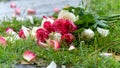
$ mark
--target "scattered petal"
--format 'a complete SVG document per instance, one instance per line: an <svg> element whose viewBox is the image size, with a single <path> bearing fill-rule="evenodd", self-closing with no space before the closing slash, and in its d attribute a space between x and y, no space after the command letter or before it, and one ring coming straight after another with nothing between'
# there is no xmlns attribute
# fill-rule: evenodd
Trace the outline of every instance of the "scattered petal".
<svg viewBox="0 0 120 68"><path fill-rule="evenodd" d="M27 16L27 17L32 25L33 24L34 24L33 16Z"/></svg>
<svg viewBox="0 0 120 68"><path fill-rule="evenodd" d="M97 31L99 32L101 36L105 37L110 33L109 30L97 27Z"/></svg>
<svg viewBox="0 0 120 68"><path fill-rule="evenodd" d="M57 13L61 10L60 9L56 7L55 9L54 7L54 12Z"/></svg>
<svg viewBox="0 0 120 68"><path fill-rule="evenodd" d="M48 66L47 68L57 68L57 66L55 62L53 60Z"/></svg>
<svg viewBox="0 0 120 68"><path fill-rule="evenodd" d="M15 10L15 14L18 15L22 14L21 13L20 8L16 8Z"/></svg>
<svg viewBox="0 0 120 68"><path fill-rule="evenodd" d="M112 56L112 53L100 53L100 57L101 56L109 57Z"/></svg>
<svg viewBox="0 0 120 68"><path fill-rule="evenodd" d="M4 45L4 47L7 43L7 42L4 37L0 36L0 45Z"/></svg>
<svg viewBox="0 0 120 68"><path fill-rule="evenodd" d="M68 50L70 51L75 49L75 47L72 43L72 46L71 44Z"/></svg>
<svg viewBox="0 0 120 68"><path fill-rule="evenodd" d="M54 50L59 50L60 48L60 43L56 40L50 40L51 46L54 47Z"/></svg>
<svg viewBox="0 0 120 68"><path fill-rule="evenodd" d="M30 15L35 15L36 13L37 12L33 9L29 8L27 11L27 14Z"/></svg>
<svg viewBox="0 0 120 68"><path fill-rule="evenodd" d="M16 8L16 6L15 2L12 2L10 5L11 8Z"/></svg>
<svg viewBox="0 0 120 68"><path fill-rule="evenodd" d="M36 58L36 55L32 52L28 50L26 50L23 54L23 58L28 61L31 61Z"/></svg>

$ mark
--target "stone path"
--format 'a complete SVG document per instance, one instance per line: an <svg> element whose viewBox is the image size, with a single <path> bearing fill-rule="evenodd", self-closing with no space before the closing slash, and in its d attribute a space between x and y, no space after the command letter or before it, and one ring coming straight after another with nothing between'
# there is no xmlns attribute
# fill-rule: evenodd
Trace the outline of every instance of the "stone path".
<svg viewBox="0 0 120 68"><path fill-rule="evenodd" d="M25 13L22 15L27 15L25 14L27 13L23 12L29 8L32 8L36 10L37 13L36 16L40 17L44 15L51 15L53 12L53 8L56 7L61 8L68 4L73 5L71 6L76 6L82 1L80 0L14 0L15 4L16 2L17 7L21 8L22 13ZM5 2L0 2L0 18L6 17L4 16L11 17L13 15L14 11L14 9L10 8L10 3L14 1L9 1Z"/></svg>

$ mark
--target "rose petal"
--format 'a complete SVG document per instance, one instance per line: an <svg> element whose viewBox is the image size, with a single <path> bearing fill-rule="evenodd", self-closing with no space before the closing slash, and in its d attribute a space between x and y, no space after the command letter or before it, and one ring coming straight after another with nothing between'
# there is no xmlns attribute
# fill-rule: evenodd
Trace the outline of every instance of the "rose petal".
<svg viewBox="0 0 120 68"><path fill-rule="evenodd" d="M99 32L101 36L105 37L110 33L109 30L108 30L101 28L97 27L97 31Z"/></svg>
<svg viewBox="0 0 120 68"><path fill-rule="evenodd" d="M29 15L33 15L37 13L36 12L34 9L29 8L27 11L28 16Z"/></svg>
<svg viewBox="0 0 120 68"><path fill-rule="evenodd" d="M54 7L54 12L58 13L60 10L60 9L56 7L55 9Z"/></svg>
<svg viewBox="0 0 120 68"><path fill-rule="evenodd" d="M0 45L4 45L4 47L7 43L7 42L4 37L0 36Z"/></svg>
<svg viewBox="0 0 120 68"><path fill-rule="evenodd" d="M32 52L28 50L26 50L23 54L23 58L28 61L31 61L36 58L36 55Z"/></svg>
<svg viewBox="0 0 120 68"><path fill-rule="evenodd" d="M22 14L21 13L20 8L16 8L15 10L15 14L18 15Z"/></svg>
<svg viewBox="0 0 120 68"><path fill-rule="evenodd" d="M74 45L70 45L69 49L68 50L70 51L75 49L75 46Z"/></svg>
<svg viewBox="0 0 120 68"><path fill-rule="evenodd" d="M12 2L10 5L11 8L16 8L16 6L15 2Z"/></svg>
<svg viewBox="0 0 120 68"><path fill-rule="evenodd" d="M53 60L48 66L47 68L57 68L57 66L55 62Z"/></svg>
<svg viewBox="0 0 120 68"><path fill-rule="evenodd" d="M56 50L60 49L60 43L56 40L50 40L51 45L55 48L53 49Z"/></svg>

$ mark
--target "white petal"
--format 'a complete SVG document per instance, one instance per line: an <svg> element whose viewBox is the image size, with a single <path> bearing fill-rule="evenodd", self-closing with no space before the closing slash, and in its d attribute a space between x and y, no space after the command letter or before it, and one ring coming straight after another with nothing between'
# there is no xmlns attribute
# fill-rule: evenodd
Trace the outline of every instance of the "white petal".
<svg viewBox="0 0 120 68"><path fill-rule="evenodd" d="M108 30L101 28L97 27L97 31L99 32L101 36L105 37L109 34L109 30Z"/></svg>
<svg viewBox="0 0 120 68"><path fill-rule="evenodd" d="M71 50L75 49L74 45L70 45L69 49L67 50Z"/></svg>
<svg viewBox="0 0 120 68"><path fill-rule="evenodd" d="M100 53L100 57L101 56L109 57L112 56L112 53Z"/></svg>
<svg viewBox="0 0 120 68"><path fill-rule="evenodd" d="M29 16L31 15L27 16L27 17L30 21L31 24L34 24L33 16Z"/></svg>
<svg viewBox="0 0 120 68"><path fill-rule="evenodd" d="M48 66L47 68L57 68L57 66L55 62L53 60Z"/></svg>
<svg viewBox="0 0 120 68"><path fill-rule="evenodd" d="M25 35L25 37L29 37L29 32L28 31L29 29L24 26L22 26L22 29Z"/></svg>

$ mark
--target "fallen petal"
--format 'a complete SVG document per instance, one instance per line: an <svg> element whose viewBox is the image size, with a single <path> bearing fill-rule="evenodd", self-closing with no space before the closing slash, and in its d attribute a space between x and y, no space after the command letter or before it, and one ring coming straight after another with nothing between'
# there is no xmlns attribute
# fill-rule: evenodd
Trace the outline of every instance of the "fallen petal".
<svg viewBox="0 0 120 68"><path fill-rule="evenodd" d="M56 50L60 49L60 42L59 44L58 40L50 40L51 44L54 48L54 50Z"/></svg>
<svg viewBox="0 0 120 68"><path fill-rule="evenodd" d="M100 53L100 57L101 56L109 57L112 56L112 53Z"/></svg>
<svg viewBox="0 0 120 68"><path fill-rule="evenodd" d="M97 31L99 32L101 36L105 37L110 33L109 30L97 27Z"/></svg>
<svg viewBox="0 0 120 68"><path fill-rule="evenodd" d="M11 8L16 8L16 6L15 2L12 2L10 5Z"/></svg>
<svg viewBox="0 0 120 68"><path fill-rule="evenodd" d="M32 52L28 50L26 50L23 54L23 58L28 61L31 61L36 58L36 55Z"/></svg>
<svg viewBox="0 0 120 68"><path fill-rule="evenodd" d="M57 66L55 62L53 60L48 66L47 68L57 68Z"/></svg>
<svg viewBox="0 0 120 68"><path fill-rule="evenodd" d="M7 42L4 37L0 36L0 45L4 45L4 47L7 43Z"/></svg>
<svg viewBox="0 0 120 68"><path fill-rule="evenodd" d="M69 49L67 50L71 51L69 50L74 50L75 48L75 46L74 45L70 45Z"/></svg>

